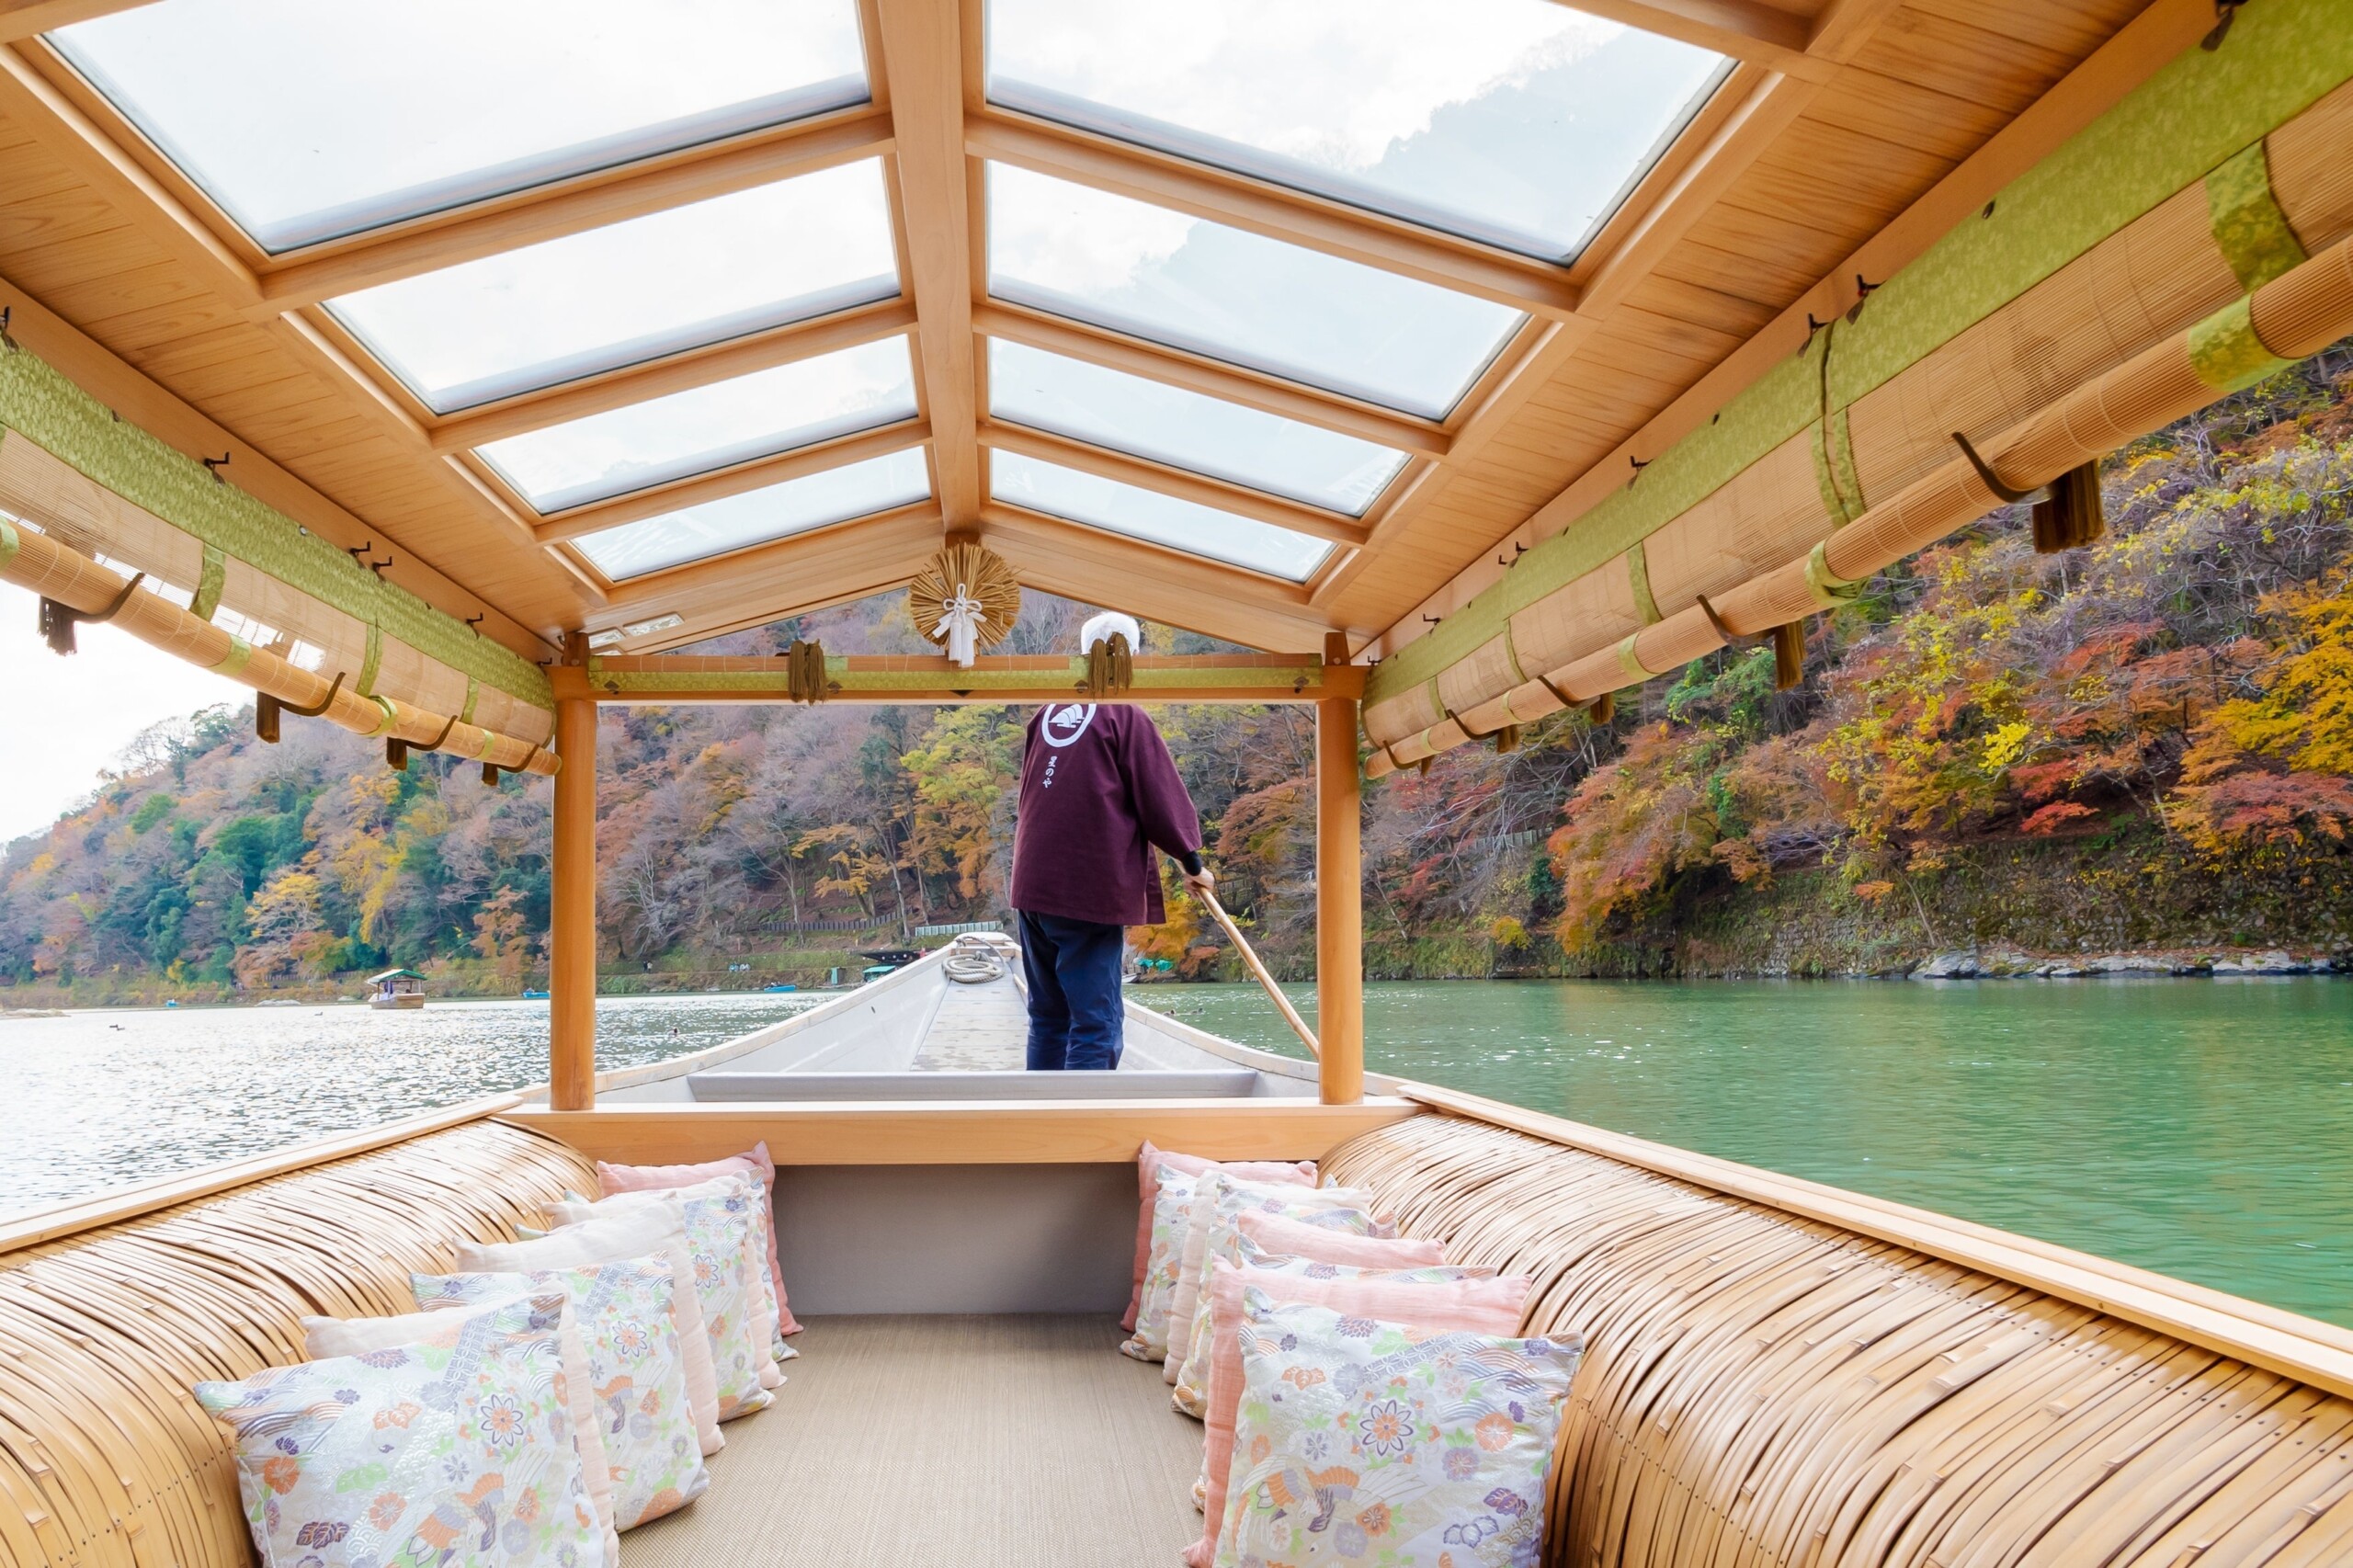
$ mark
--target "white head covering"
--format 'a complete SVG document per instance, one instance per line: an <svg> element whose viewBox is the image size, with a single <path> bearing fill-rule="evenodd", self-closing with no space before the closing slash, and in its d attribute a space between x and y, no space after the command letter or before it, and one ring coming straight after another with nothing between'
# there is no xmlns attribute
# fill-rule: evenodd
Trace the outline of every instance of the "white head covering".
<svg viewBox="0 0 2353 1568"><path fill-rule="evenodd" d="M1131 653L1141 653L1141 631L1139 624L1133 617L1119 612L1104 612L1097 615L1085 623L1081 634L1080 655L1085 657L1097 642L1106 642L1115 633L1125 635Z"/></svg>

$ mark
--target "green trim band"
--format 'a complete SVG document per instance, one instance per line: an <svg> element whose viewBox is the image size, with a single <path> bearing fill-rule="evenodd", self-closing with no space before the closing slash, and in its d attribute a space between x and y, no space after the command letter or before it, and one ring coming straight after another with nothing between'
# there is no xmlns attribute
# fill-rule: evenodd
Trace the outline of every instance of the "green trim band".
<svg viewBox="0 0 2353 1568"><path fill-rule="evenodd" d="M1645 626L1654 624L1664 619L1657 605L1649 581L1645 546L1638 541L1623 555L1628 566L1632 597L1641 621Z"/></svg>
<svg viewBox="0 0 2353 1568"><path fill-rule="evenodd" d="M1849 410L1843 405L1832 412L1825 423L1825 439L1830 474L1844 508L1840 522L1851 521L1869 508L1861 486L1853 447Z"/></svg>
<svg viewBox="0 0 2353 1568"><path fill-rule="evenodd" d="M244 638L232 634L230 651L210 668L215 672L227 676L234 676L244 669L254 652L252 644Z"/></svg>
<svg viewBox="0 0 2353 1568"><path fill-rule="evenodd" d="M460 723L473 723L480 690L479 682L469 676L465 701L459 716Z"/></svg>
<svg viewBox="0 0 2353 1568"><path fill-rule="evenodd" d="M484 730L481 744L473 760L478 761L486 761L490 751L499 739L496 733Z"/></svg>
<svg viewBox="0 0 2353 1568"><path fill-rule="evenodd" d="M2271 375L2288 364L2263 345L2251 321L2251 299L2243 299L2217 312L2190 329L2188 338L2188 356L2193 371L2208 385L2227 392L2238 391Z"/></svg>
<svg viewBox="0 0 2353 1568"><path fill-rule="evenodd" d="M382 733L386 728L397 722L397 711L392 699L380 695L365 694L381 711L383 717L367 734L371 735Z"/></svg>
<svg viewBox="0 0 2353 1568"><path fill-rule="evenodd" d="M1621 668L1631 678L1632 684L1639 685L1652 678L1654 674L1643 665L1637 654L1635 645L1640 632L1629 634L1617 644L1615 650L1618 662Z"/></svg>
<svg viewBox="0 0 2353 1568"><path fill-rule="evenodd" d="M993 691L1029 692L1069 682L1074 693L1087 673L1084 660L1072 659L1066 669L924 671L850 670L846 655L826 658L827 677L840 698L943 689L983 696ZM787 695L789 683L780 659L774 670L653 672L607 669L593 658L586 671L593 687L608 697L641 692L724 692ZM1135 669L1130 692L1142 697L1157 689L1195 689L1292 687L1303 699L1320 692L1324 685L1321 665Z"/></svg>
<svg viewBox="0 0 2353 1568"><path fill-rule="evenodd" d="M361 669L355 684L355 689L364 696L375 697L373 686L381 666L381 630L372 622L368 625Z"/></svg>
<svg viewBox="0 0 2353 1568"><path fill-rule="evenodd" d="M1516 650L1514 632L1511 623L1507 620L1505 625L1502 635L1505 656L1513 676L1515 687L1526 684L1528 679Z"/></svg>
<svg viewBox="0 0 2353 1568"><path fill-rule="evenodd" d="M1833 518L1842 522L1846 520L1844 505L1832 474L1824 434L1824 422L1818 421L1809 428L1807 445L1813 469L1818 498L1824 512Z"/></svg>
<svg viewBox="0 0 2353 1568"><path fill-rule="evenodd" d="M2232 267L2243 290L2251 292L2308 260L2306 251L2277 200L2268 174L2267 144L2259 140L2216 167L2205 177L2211 228L2216 245Z"/></svg>
<svg viewBox="0 0 2353 1568"><path fill-rule="evenodd" d="M1857 323L1839 322L1836 363L1824 371L1822 342L1782 360L1707 423L1655 456L1631 490L1619 486L1563 530L1531 549L1503 579L1376 666L1368 683L1368 704L1392 698L1464 659L1510 617L1628 551L1833 409L1845 408L2183 189L2353 76L2353 28L2343 26L2343 0L2268 0L2239 12L2225 50L2188 50L2085 130L1998 192L1990 217L1969 217L1874 290Z"/></svg>
<svg viewBox="0 0 2353 1568"><path fill-rule="evenodd" d="M29 349L0 356L0 424L36 444L94 483L208 544L335 609L386 630L425 655L542 710L552 711L553 698L546 675L533 663L392 584L384 582L335 546L232 483L217 483L210 471L131 422L121 420Z"/></svg>
<svg viewBox="0 0 2353 1568"><path fill-rule="evenodd" d="M203 546L200 576L189 607L189 613L199 619L210 621L218 608L225 581L226 554L216 546L207 544Z"/></svg>
<svg viewBox="0 0 2353 1568"><path fill-rule="evenodd" d="M1834 608L1855 602L1860 597L1866 579L1846 579L1834 574L1826 562L1827 540L1816 544L1806 559L1804 573L1805 580L1817 604L1825 608Z"/></svg>
<svg viewBox="0 0 2353 1568"><path fill-rule="evenodd" d="M4 518L0 518L0 568L4 568L13 561L21 549L20 540L14 527Z"/></svg>

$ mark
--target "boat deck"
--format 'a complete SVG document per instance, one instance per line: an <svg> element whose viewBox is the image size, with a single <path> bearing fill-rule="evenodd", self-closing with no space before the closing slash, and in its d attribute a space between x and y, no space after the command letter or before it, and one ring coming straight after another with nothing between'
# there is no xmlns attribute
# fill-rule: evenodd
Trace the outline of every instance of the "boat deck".
<svg viewBox="0 0 2353 1568"><path fill-rule="evenodd" d="M1188 1494L1201 1459L1202 1427L1171 1410L1159 1369L1117 1354L1118 1324L1095 1315L816 1317L793 1342L801 1352L771 1409L726 1426L727 1448L711 1460L712 1487L688 1509L633 1530L623 1541L627 1568L694 1568L814 1563L899 1568L916 1563L1169 1568L1200 1528Z"/></svg>

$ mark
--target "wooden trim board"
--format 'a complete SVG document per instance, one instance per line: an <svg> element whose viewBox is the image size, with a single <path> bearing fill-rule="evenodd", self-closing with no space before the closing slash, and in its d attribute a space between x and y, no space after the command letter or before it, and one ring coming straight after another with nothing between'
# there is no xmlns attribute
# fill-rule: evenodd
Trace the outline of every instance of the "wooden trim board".
<svg viewBox="0 0 2353 1568"><path fill-rule="evenodd" d="M681 1163L719 1157L765 1141L779 1165L835 1165L1117 1163L1132 1161L1144 1140L1221 1160L1317 1158L1346 1140L1420 1113L1401 1098L1377 1098L1348 1106L1325 1106L1304 1099L1174 1099L1152 1102L1088 1100L1023 1104L1004 1102L645 1105L608 1104L585 1112L554 1112L535 1105L509 1110L503 1119L556 1138L591 1158L621 1163Z"/></svg>

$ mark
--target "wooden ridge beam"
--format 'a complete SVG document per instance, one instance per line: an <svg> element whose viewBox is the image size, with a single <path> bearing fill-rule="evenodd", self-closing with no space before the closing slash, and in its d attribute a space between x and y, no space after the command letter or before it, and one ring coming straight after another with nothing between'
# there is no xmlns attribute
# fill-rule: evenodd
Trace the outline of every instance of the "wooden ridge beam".
<svg viewBox="0 0 2353 1568"><path fill-rule="evenodd" d="M1445 459L1453 438L1437 423L1422 420L1080 323L996 301L983 301L972 309L974 325L982 335L1017 343L1139 376L1426 457Z"/></svg>
<svg viewBox="0 0 2353 1568"><path fill-rule="evenodd" d="M879 72L886 78L896 146L893 159L902 243L910 274L905 283L918 311L917 370L933 434L934 492L949 530L970 528L977 519L983 496L977 435L977 373L970 267L972 223L964 159L961 26L958 0L878 0Z"/></svg>
<svg viewBox="0 0 2353 1568"><path fill-rule="evenodd" d="M503 402L437 422L426 428L426 440L435 452L454 452L677 392L908 333L915 324L915 306L904 298L793 324Z"/></svg>
<svg viewBox="0 0 2353 1568"><path fill-rule="evenodd" d="M151 0L0 0L0 43L10 43L43 33L148 4Z"/></svg>
<svg viewBox="0 0 2353 1568"><path fill-rule="evenodd" d="M657 487L551 515L533 527L540 543L552 543L764 488L796 478L918 446L932 438L927 422L916 419L837 438Z"/></svg>
<svg viewBox="0 0 2353 1568"><path fill-rule="evenodd" d="M1021 454L1308 535L1350 545L1362 544L1368 532L1362 523L1343 514L1310 506L1243 486L1029 427L984 419L978 433L983 447Z"/></svg>
<svg viewBox="0 0 2353 1568"><path fill-rule="evenodd" d="M967 119L963 147L972 155L1098 188L1556 320L1574 312L1579 292L1563 267L1383 217L1346 204L994 108Z"/></svg>
<svg viewBox="0 0 2353 1568"><path fill-rule="evenodd" d="M341 241L308 247L267 266L259 277L263 302L275 310L306 304L524 246L886 153L892 145L890 117L863 108L821 120L751 133L719 145L668 155L648 166L598 172Z"/></svg>

